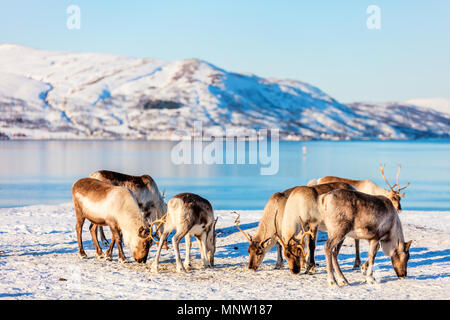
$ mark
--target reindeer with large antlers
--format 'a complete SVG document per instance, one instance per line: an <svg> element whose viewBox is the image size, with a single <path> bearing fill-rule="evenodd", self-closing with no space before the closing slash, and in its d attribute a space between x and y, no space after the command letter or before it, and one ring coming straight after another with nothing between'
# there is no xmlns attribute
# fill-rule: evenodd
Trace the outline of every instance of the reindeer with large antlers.
<svg viewBox="0 0 450 320"><path fill-rule="evenodd" d="M384 170L385 164L379 166L381 171L382 176L384 180L388 186L390 190L385 189L376 185L373 181L369 180L355 180L333 176L328 176L322 177L316 180L309 181L308 186L312 186L314 185L335 182L342 182L347 183L355 187L358 191L372 195L381 195L385 196L389 198L398 212L402 211L400 201L402 197L405 197L405 193L401 193L401 191L408 187L410 183L403 187L400 187L399 180L399 176L401 171L401 167L402 166L398 165L397 179L397 183L391 186L387 180L384 174Z"/></svg>

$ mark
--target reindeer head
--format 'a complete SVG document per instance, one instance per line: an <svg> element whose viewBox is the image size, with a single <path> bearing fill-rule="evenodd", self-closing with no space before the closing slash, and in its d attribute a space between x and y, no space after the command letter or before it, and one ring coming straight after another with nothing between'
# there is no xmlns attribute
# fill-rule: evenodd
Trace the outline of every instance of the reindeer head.
<svg viewBox="0 0 450 320"><path fill-rule="evenodd" d="M240 216L237 212L233 211L237 216L235 222L236 226L242 233L248 241L249 243L248 251L249 255L249 261L248 268L256 271L261 264L263 260L268 247L270 243L271 238L266 239L262 241L254 240L252 236L242 230L239 226L240 221L239 220Z"/></svg>
<svg viewBox="0 0 450 320"><path fill-rule="evenodd" d="M293 235L286 244L278 234L277 238L283 248L283 252L288 264L290 271L294 274L298 274L300 271L302 266L304 266L306 262L305 260L304 243L304 237L309 234L314 237L313 233L310 231L303 233L301 237L300 241L295 240Z"/></svg>
<svg viewBox="0 0 450 320"><path fill-rule="evenodd" d="M207 231L206 248L207 254L207 258L211 266L214 266L214 256L216 248L216 233L215 229L218 218L216 218L210 227L211 228Z"/></svg>
<svg viewBox="0 0 450 320"><path fill-rule="evenodd" d="M141 263L146 263L150 246L151 245L150 230L148 227L143 227L141 226L138 231L138 236L133 246L132 247L132 255L136 262Z"/></svg>
<svg viewBox="0 0 450 320"><path fill-rule="evenodd" d="M401 166L399 164L398 166L397 179L397 183L392 186L389 183L386 178L384 174L384 169L385 165L380 165L381 175L382 173L383 178L390 189L389 193L387 196L391 201L398 212L402 210L400 202L401 198L405 196L405 193L400 193L403 189L407 188L410 184L409 181L406 186L402 187L400 187L399 182L399 175L401 170ZM394 188L397 187L397 189Z"/></svg>
<svg viewBox="0 0 450 320"><path fill-rule="evenodd" d="M269 238L262 241L260 241L252 240L249 244L248 252L249 254L249 261L248 268L253 270L257 270L261 264L267 251L272 239L270 238Z"/></svg>
<svg viewBox="0 0 450 320"><path fill-rule="evenodd" d="M394 250L391 256L391 261L393 266L396 273L399 278L403 278L407 276L407 263L409 259L409 251L412 241L411 239L408 243L400 242L399 244Z"/></svg>

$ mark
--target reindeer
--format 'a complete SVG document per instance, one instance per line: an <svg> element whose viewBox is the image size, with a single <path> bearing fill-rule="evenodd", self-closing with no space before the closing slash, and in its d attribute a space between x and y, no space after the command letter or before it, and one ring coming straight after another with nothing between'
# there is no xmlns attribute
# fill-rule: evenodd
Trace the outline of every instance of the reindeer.
<svg viewBox="0 0 450 320"><path fill-rule="evenodd" d="M351 185L341 182L330 183L317 185L311 187L301 186L294 188L291 192L286 202L283 215L279 237L284 250L283 251L291 272L295 274L299 273L302 267L301 253L304 257L303 246L303 242L296 239L302 231L301 241L306 236L308 240L308 250L309 252L306 267L306 274L310 274L314 273L316 264L314 259L315 249L315 242L318 230L327 231L317 207L317 200L320 195L336 189L356 190ZM359 251L356 249L356 257L359 258ZM305 227L309 227L309 231L305 233Z"/></svg>
<svg viewBox="0 0 450 320"><path fill-rule="evenodd" d="M145 263L147 258L150 245L150 230L140 211L138 204L132 192L128 189L124 187L116 186L91 178L83 178L74 183L72 190L73 202L77 220L76 227L80 258L86 258L87 256L83 248L82 239L82 229L85 219L91 221L90 231L96 251L97 257L105 257L98 243L96 231L97 226L109 226L112 233L112 238L110 246L106 253L106 258L111 259L114 246L115 243L118 247L119 259L122 263L127 261L122 248L122 238L120 233L122 233L125 244L131 247L132 253L135 260L139 263Z"/></svg>
<svg viewBox="0 0 450 320"><path fill-rule="evenodd" d="M135 176L128 175L112 171L105 170L101 170L90 174L90 177L117 186L124 186L131 190L136 198L140 209L144 216L150 223L155 220L161 218L167 210L166 205L164 202L164 193L160 194L156 183L149 175ZM108 246L108 241L107 241L102 227L101 226L97 229L100 235L101 241L104 246Z"/></svg>
<svg viewBox="0 0 450 320"><path fill-rule="evenodd" d="M190 269L190 249L191 245L190 238L191 235L195 236L199 244L202 261L205 268L214 266L214 256L216 248L216 237L215 228L217 220L214 220L214 216L213 209L209 201L195 194L189 193L181 193L170 199L167 205L168 209L164 218L155 221L151 224L162 223L163 231L158 244L158 248L155 259L152 265L152 271L157 273L159 260L160 255L163 243L175 228L176 232L172 239L174 252L176 260L176 268L179 273L186 272L186 268ZM186 234L186 256L184 266L181 262L179 247L179 243Z"/></svg>
<svg viewBox="0 0 450 320"><path fill-rule="evenodd" d="M357 191L363 192L372 195L381 195L386 197L390 199L398 213L402 210L400 202L401 198L405 196L405 192L401 193L401 190L406 189L410 185L409 181L406 186L400 188L399 179L399 175L401 171L401 167L402 166L398 165L397 179L397 183L391 186L387 180L384 174L384 170L385 164L379 166L381 171L382 176L384 180L388 186L390 190L385 189L378 186L370 180L355 180L343 178L332 176L327 176L308 182L308 186L319 184L335 182L344 182L349 184L355 187ZM355 269L359 268L361 262L358 254L353 267ZM359 240L355 239L355 246L359 253ZM367 263L363 263L362 269L363 273L367 267ZM397 190L394 188L397 187Z"/></svg>
<svg viewBox="0 0 450 320"><path fill-rule="evenodd" d="M328 231L328 240L325 244L325 251L329 286L334 287L338 285L347 285L348 283L339 266L337 258L344 238L348 236L358 239L367 239L370 244L368 266L365 273L368 284L374 284L373 269L374 260L380 244L383 252L391 258L391 262L398 277L403 278L407 276L407 264L409 257L409 251L412 241L404 242L404 237L400 220L392 201L384 196L375 196L356 191L339 189L331 191L318 197L318 207ZM337 283L333 272L335 269L338 279Z"/></svg>
<svg viewBox="0 0 450 320"><path fill-rule="evenodd" d="M238 229L242 232L249 243L248 251L249 253L249 261L248 268L256 271L261 264L267 252L277 243L277 261L274 269L281 269L283 265L283 260L281 250L281 244L277 241L276 228L275 222L276 223L280 224L283 216L286 201L290 193L295 188L291 188L281 192L274 193L269 199L265 206L262 217L259 223L256 235L252 236L248 233L243 231L239 226L239 221L240 215L235 212L237 216L235 223Z"/></svg>
<svg viewBox="0 0 450 320"><path fill-rule="evenodd" d="M317 180L312 180L308 182L308 186L311 186L319 184L335 182L344 182L349 184L355 187L357 191L363 192L372 195L382 195L390 199L398 212L402 210L400 202L401 198L405 197L405 193L401 193L401 189L402 190L406 188L410 185L409 181L406 186L400 188L399 179L399 175L401 171L401 167L402 166L398 165L397 179L397 183L391 186L387 180L384 174L384 169L385 165L380 165L381 174L384 180L388 186L390 190L385 189L378 186L370 180L355 180L343 178L332 176L328 176L322 177ZM397 187L397 190L394 189Z"/></svg>

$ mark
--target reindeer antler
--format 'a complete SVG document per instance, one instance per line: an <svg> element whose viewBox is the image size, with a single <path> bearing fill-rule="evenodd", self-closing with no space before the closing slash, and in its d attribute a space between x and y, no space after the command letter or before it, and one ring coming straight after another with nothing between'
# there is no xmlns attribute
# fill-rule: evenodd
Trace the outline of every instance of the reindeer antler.
<svg viewBox="0 0 450 320"><path fill-rule="evenodd" d="M384 174L384 170L385 164L379 166L381 171L382 176L384 180L391 190L394 191L394 187L398 184L396 184L392 186L389 183L386 178ZM397 177L398 179L398 174Z"/></svg>
<svg viewBox="0 0 450 320"><path fill-rule="evenodd" d="M400 191L406 188L410 185L410 182L407 183L407 185L401 188L400 187L399 180L399 176L401 169L401 165L398 165L397 180L397 186L398 190L397 191L400 196L404 197L404 193L402 194L400 194Z"/></svg>
<svg viewBox="0 0 450 320"><path fill-rule="evenodd" d="M235 211L233 211L231 212L237 215L237 216L235 220L236 227L241 231L249 242L250 244L252 241L252 237L247 233L242 230L239 226L240 222L239 217L240 219L240 214Z"/></svg>
<svg viewBox="0 0 450 320"><path fill-rule="evenodd" d="M168 214L164 214L160 219L157 219L152 222L150 226L150 236L154 242L158 245L159 245L159 241L155 240L154 235L156 238L156 235L158 231L162 224L164 224L166 221L166 215ZM152 232L153 224L160 222L155 231L155 233L153 236ZM167 245L167 242L166 243Z"/></svg>
<svg viewBox="0 0 450 320"><path fill-rule="evenodd" d="M277 221L278 210L277 208L275 215L274 223L275 229L275 236L277 239L281 244L286 251L286 245L284 241L282 239L278 234Z"/></svg>
<svg viewBox="0 0 450 320"><path fill-rule="evenodd" d="M304 238L309 234L313 240L314 238L314 234L311 229L311 226L309 226L309 230L307 231L305 231L303 223L300 218L300 222L302 230L302 234L300 240L300 244L297 246L301 249L302 253L302 254L305 258L306 256L304 249L304 242L305 244Z"/></svg>

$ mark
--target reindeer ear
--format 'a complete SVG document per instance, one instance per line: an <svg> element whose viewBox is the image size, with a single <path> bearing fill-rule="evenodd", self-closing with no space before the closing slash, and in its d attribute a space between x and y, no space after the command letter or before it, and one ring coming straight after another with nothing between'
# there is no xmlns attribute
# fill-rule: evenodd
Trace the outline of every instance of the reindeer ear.
<svg viewBox="0 0 450 320"><path fill-rule="evenodd" d="M150 233L150 229L148 228L142 227L142 225L139 229L138 233L139 237L143 238L147 238L148 237Z"/></svg>
<svg viewBox="0 0 450 320"><path fill-rule="evenodd" d="M398 195L403 198L404 196L405 198L405 193L400 194Z"/></svg>
<svg viewBox="0 0 450 320"><path fill-rule="evenodd" d="M413 240L411 240L406 243L405 244L405 251L409 251L411 245Z"/></svg>
<svg viewBox="0 0 450 320"><path fill-rule="evenodd" d="M150 186L152 178L149 175L145 174L146 175L142 175L141 178L144 183L149 186Z"/></svg>

